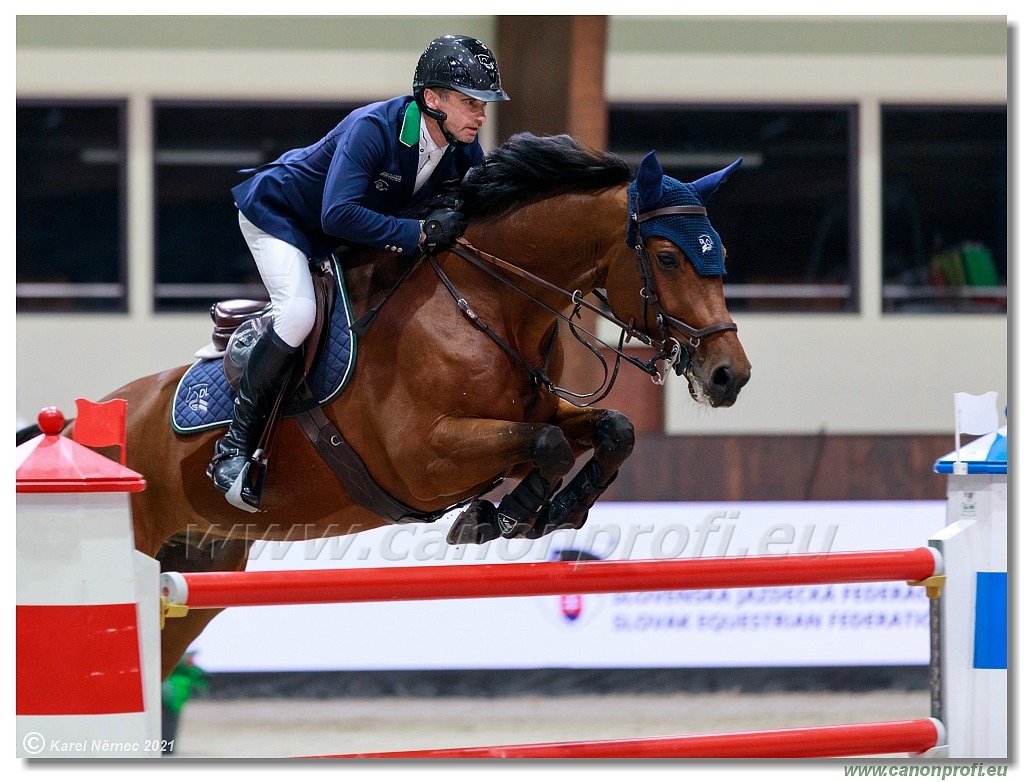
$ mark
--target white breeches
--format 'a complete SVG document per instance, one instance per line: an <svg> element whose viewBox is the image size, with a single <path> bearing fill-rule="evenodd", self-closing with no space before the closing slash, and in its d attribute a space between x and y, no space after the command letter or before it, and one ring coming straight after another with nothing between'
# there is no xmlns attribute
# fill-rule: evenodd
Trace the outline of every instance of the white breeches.
<svg viewBox="0 0 1024 782"><path fill-rule="evenodd" d="M239 224L270 297L274 330L281 339L292 347L299 347L313 329L316 313L316 304L312 280L306 255L295 247L270 235L251 223L240 211Z"/></svg>

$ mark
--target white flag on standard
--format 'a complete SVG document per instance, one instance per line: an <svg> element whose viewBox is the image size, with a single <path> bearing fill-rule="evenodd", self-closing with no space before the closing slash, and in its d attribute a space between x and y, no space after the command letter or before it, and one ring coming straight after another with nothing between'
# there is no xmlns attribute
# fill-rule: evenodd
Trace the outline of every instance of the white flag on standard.
<svg viewBox="0 0 1024 782"><path fill-rule="evenodd" d="M997 392L992 391L979 395L974 395L963 392L954 393L956 429L957 433L982 435L990 433L999 427L998 411L997 407L998 399Z"/></svg>

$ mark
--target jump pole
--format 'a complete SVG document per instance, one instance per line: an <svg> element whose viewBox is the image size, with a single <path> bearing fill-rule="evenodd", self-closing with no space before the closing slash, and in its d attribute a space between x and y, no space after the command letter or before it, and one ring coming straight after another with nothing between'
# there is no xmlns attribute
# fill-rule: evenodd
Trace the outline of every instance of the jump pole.
<svg viewBox="0 0 1024 782"><path fill-rule="evenodd" d="M161 597L169 614L180 613L184 607L195 609L282 605L563 595L567 592L585 594L874 582L898 580L920 582L942 572L942 557L936 549L923 547L905 550L671 560L548 562L505 565L416 566L412 567L213 573L165 573L161 575Z"/></svg>
<svg viewBox="0 0 1024 782"><path fill-rule="evenodd" d="M945 742L945 732L941 723L933 718L892 722L808 727L774 730L572 742L545 743L315 756L322 758L378 758L401 759L469 758L650 759L659 758L827 758L906 753L922 754Z"/></svg>

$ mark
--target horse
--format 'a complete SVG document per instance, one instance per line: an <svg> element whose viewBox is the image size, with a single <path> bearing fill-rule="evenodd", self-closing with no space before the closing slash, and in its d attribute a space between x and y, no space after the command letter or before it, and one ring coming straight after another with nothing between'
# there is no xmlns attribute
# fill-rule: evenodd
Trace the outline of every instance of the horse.
<svg viewBox="0 0 1024 782"><path fill-rule="evenodd" d="M734 167L686 185L664 174L654 152L645 157L634 177L629 165L613 154L585 148L569 137L520 134L494 149L456 188L469 227L454 247L415 260L364 247L353 248L343 262L354 315L374 314L359 342L353 379L321 412L360 457L371 479L399 505L426 522L453 508L463 508L448 537L449 544L481 543L496 537L534 537L583 525L588 511L634 449L633 426L623 414L579 401L559 387L568 343L559 323L590 344L566 312L578 312L588 294L600 295L598 309L629 334L657 348L657 362L635 363L658 379L671 370L685 378L694 401L714 407L730 407L750 375L750 365L726 307L722 284L724 250L706 218L706 200ZM171 399L187 365L129 382L104 399L127 399L127 465L145 477L147 488L131 497L136 548L160 560L162 571L243 571L250 546L257 540L300 540L354 534L386 523L356 500L320 457L294 418L278 422L259 513L247 513L229 504L205 474L219 431L183 435L168 424ZM197 610L168 621L163 632L162 669L165 677L217 611ZM513 485L496 506L483 496L507 480ZM561 485L588 452L591 458Z"/></svg>

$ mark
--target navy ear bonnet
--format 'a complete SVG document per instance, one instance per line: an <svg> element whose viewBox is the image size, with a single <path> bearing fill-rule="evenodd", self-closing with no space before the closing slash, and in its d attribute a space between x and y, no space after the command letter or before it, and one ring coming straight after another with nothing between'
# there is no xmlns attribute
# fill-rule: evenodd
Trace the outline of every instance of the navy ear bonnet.
<svg viewBox="0 0 1024 782"><path fill-rule="evenodd" d="M639 229L639 241L644 242L655 236L667 239L682 249L701 275L708 276L726 274L721 239L706 216L685 214L659 216L637 223L634 216L671 206L706 206L712 194L742 162L742 157L726 168L691 183L683 183L665 174L653 151L641 161L636 177L628 189L630 219L627 234L627 243L632 247L638 243L637 233Z"/></svg>

